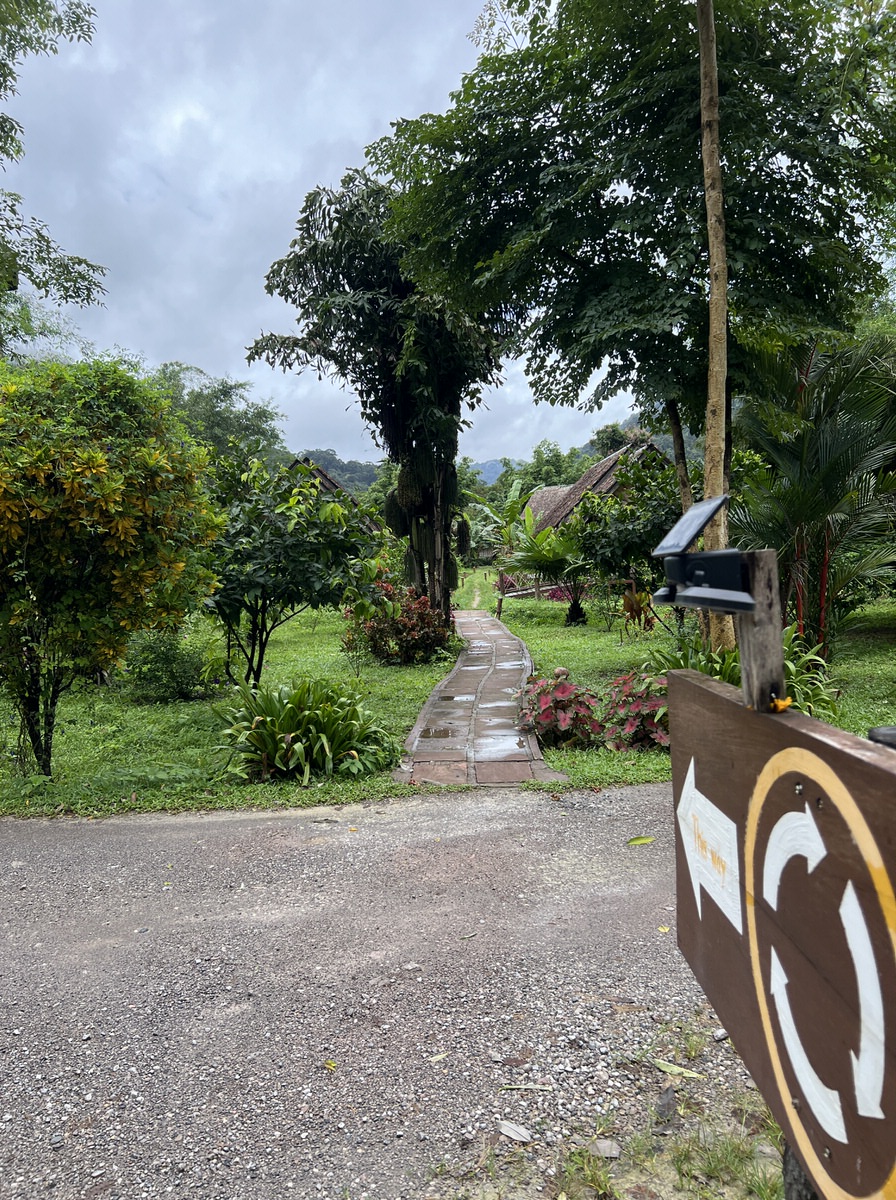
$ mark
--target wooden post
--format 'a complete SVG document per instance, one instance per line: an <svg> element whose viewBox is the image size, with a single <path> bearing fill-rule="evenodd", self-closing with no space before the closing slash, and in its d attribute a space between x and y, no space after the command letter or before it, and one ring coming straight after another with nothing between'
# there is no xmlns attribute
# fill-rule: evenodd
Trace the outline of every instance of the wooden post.
<svg viewBox="0 0 896 1200"><path fill-rule="evenodd" d="M774 700L784 698L783 642L779 576L776 551L767 549L743 554L748 576L748 589L757 604L753 613L737 614L737 638L739 646L743 695L747 706L759 712L774 711Z"/></svg>

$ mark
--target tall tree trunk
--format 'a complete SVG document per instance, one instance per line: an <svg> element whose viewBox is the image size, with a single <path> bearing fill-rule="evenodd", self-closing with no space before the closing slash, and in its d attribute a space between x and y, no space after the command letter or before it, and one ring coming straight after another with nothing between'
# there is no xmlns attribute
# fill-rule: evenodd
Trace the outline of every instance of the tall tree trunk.
<svg viewBox="0 0 896 1200"><path fill-rule="evenodd" d="M688 471L683 429L677 403L673 398L668 398L664 405L673 445L673 455L681 501L682 513L687 512L693 503L693 496Z"/></svg>
<svg viewBox="0 0 896 1200"><path fill-rule="evenodd" d="M710 269L708 373L705 433L704 496L709 499L725 492L726 401L727 359L727 266L723 196L719 143L719 104L713 0L697 0L696 9L700 51L702 152ZM710 618L710 635L714 649L734 647L734 629L731 617L713 613ZM724 508L704 531L704 546L708 551L727 548L727 517Z"/></svg>
<svg viewBox="0 0 896 1200"><path fill-rule="evenodd" d="M448 533L446 526L445 503L447 464L443 463L438 467L433 493L432 521L433 543L433 555L430 570L430 606L441 615L446 624L450 621L450 592L447 575Z"/></svg>

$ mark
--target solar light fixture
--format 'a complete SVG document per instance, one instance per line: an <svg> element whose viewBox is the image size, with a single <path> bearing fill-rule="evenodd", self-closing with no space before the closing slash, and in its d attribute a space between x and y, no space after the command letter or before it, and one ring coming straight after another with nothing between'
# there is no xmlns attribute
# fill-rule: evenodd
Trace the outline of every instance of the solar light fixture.
<svg viewBox="0 0 896 1200"><path fill-rule="evenodd" d="M745 563L741 552L735 549L687 553L687 547L693 544L710 521L728 501L728 494L705 500L692 506L652 552L653 557L662 558L667 584L651 597L654 604L671 604L678 607L702 609L729 613L754 612L756 602L750 593Z"/></svg>

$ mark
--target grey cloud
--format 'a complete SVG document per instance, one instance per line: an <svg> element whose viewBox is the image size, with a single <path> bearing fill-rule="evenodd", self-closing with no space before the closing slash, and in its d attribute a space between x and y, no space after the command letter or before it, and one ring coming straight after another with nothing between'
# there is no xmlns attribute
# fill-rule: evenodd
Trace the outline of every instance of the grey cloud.
<svg viewBox="0 0 896 1200"><path fill-rule="evenodd" d="M98 0L95 39L91 46L63 47L56 58L26 63L14 110L25 126L26 159L8 170L4 184L25 196L26 210L42 218L65 248L108 266L106 307L73 313L84 334L102 349L118 346L142 354L150 364L177 358L210 372L251 380L258 398L269 398L287 414L286 435L293 448L331 447L344 457L379 457L348 393L310 377L298 379L245 363L245 347L264 329L287 330L293 318L287 307L264 294L264 276L271 262L286 253L303 196L318 183L336 184L346 168L362 165L364 146L385 133L396 119L442 109L477 53L466 37L480 10L480 0L300 0ZM544 436L568 445L585 440L597 417L533 408L518 371L507 386L475 418L475 429L463 436L462 451L476 458L525 455Z"/></svg>

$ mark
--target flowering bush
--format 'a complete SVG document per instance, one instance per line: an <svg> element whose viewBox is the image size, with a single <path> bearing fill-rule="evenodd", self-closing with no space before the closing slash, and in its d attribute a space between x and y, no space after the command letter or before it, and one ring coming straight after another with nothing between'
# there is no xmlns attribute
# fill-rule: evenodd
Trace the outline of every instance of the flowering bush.
<svg viewBox="0 0 896 1200"><path fill-rule="evenodd" d="M551 747L585 747L600 741L602 729L596 715L596 709L600 702L597 696L563 677L550 679L531 676L519 695L521 712L518 726L523 730L534 731L542 744Z"/></svg>
<svg viewBox="0 0 896 1200"><path fill-rule="evenodd" d="M669 746L666 678L631 672L612 681L601 721L603 738L608 748L618 750L645 749L654 745Z"/></svg>
<svg viewBox="0 0 896 1200"><path fill-rule="evenodd" d="M386 604L384 610L363 622L363 629L371 654L381 662L403 665L429 662L438 653L448 648L452 635L451 626L446 624L439 613L431 609L428 596L418 596L413 588L403 588L382 580L377 585Z"/></svg>

